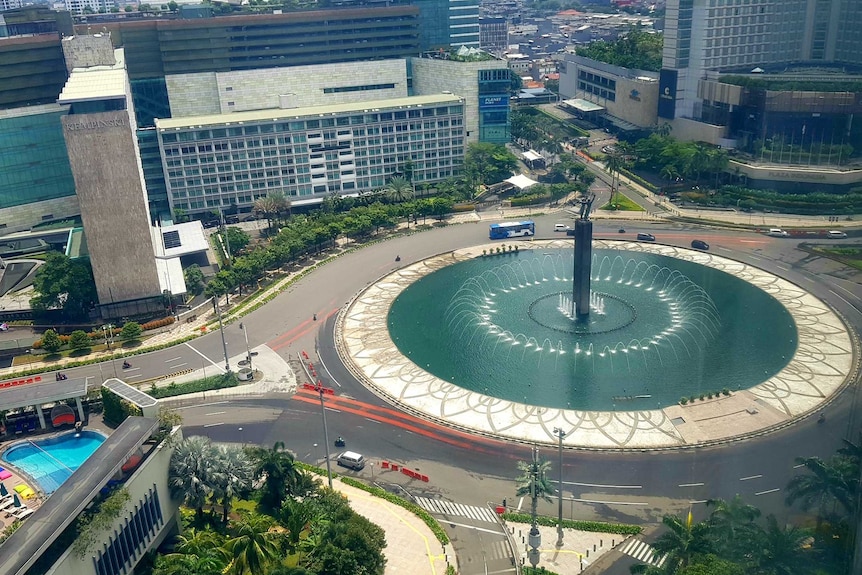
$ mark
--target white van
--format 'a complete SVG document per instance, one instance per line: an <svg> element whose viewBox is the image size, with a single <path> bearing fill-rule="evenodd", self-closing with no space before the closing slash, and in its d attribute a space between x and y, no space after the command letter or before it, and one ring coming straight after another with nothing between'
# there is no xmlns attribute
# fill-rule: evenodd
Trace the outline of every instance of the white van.
<svg viewBox="0 0 862 575"><path fill-rule="evenodd" d="M556 223L554 226L554 231L557 232L563 232L567 231L570 227L566 224L564 223Z"/></svg>
<svg viewBox="0 0 862 575"><path fill-rule="evenodd" d="M767 233L768 236L775 237L789 237L789 233L786 231L779 228L771 228Z"/></svg>
<svg viewBox="0 0 862 575"><path fill-rule="evenodd" d="M838 230L830 230L832 231L828 231L828 238L833 239L843 239L848 237L846 233L842 231Z"/></svg>
<svg viewBox="0 0 862 575"><path fill-rule="evenodd" d="M358 471L364 468L365 464L365 459L361 454L350 451L346 451L338 456L337 464L344 467L351 468Z"/></svg>

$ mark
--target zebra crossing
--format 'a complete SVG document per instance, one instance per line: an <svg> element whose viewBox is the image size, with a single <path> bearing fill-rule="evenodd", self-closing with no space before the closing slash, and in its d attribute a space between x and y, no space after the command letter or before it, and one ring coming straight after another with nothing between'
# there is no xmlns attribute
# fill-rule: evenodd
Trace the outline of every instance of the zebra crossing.
<svg viewBox="0 0 862 575"><path fill-rule="evenodd" d="M428 512L441 515L465 517L479 521L497 523L497 519L494 513L488 508L461 504L435 499L417 496L415 499L417 504Z"/></svg>
<svg viewBox="0 0 862 575"><path fill-rule="evenodd" d="M666 560L667 554L656 558L656 552L649 544L636 538L631 538L619 551L634 558L643 563L649 564L661 568Z"/></svg>

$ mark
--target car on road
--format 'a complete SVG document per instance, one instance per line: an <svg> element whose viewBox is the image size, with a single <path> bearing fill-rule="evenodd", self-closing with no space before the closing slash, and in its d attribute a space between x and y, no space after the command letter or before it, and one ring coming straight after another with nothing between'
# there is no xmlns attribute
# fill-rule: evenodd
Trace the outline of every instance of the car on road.
<svg viewBox="0 0 862 575"><path fill-rule="evenodd" d="M653 234L647 233L638 233L636 237L637 237L637 240L642 241L655 241L655 237Z"/></svg>
<svg viewBox="0 0 862 575"><path fill-rule="evenodd" d="M844 239L848 237L846 233L842 231L838 230L832 230L827 233L828 238L833 239Z"/></svg>
<svg viewBox="0 0 862 575"><path fill-rule="evenodd" d="M782 229L778 228L771 228L766 234L771 237L776 237L785 238L791 236L788 232Z"/></svg>
<svg viewBox="0 0 862 575"><path fill-rule="evenodd" d="M570 229L570 228L571 227L564 223L556 223L554 226L554 231L557 232L564 232Z"/></svg>
<svg viewBox="0 0 862 575"><path fill-rule="evenodd" d="M691 242L691 247L696 249L703 250L705 251L709 249L709 245L706 241L696 239Z"/></svg>
<svg viewBox="0 0 862 575"><path fill-rule="evenodd" d="M337 460L337 464L344 467L351 468L358 471L364 468L366 462L362 454L350 451L345 451L338 456Z"/></svg>

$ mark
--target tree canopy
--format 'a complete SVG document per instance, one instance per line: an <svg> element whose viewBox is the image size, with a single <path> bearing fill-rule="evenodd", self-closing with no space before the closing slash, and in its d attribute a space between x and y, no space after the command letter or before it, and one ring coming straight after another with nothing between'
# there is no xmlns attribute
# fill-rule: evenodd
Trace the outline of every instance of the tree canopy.
<svg viewBox="0 0 862 575"><path fill-rule="evenodd" d="M579 46L576 50L576 54L599 61L627 68L658 72L661 68L663 43L663 35L661 34L647 32L638 27L632 27L629 32L618 40L610 42L604 41L596 41L584 46Z"/></svg>
<svg viewBox="0 0 862 575"><path fill-rule="evenodd" d="M85 320L97 302L97 294L91 266L87 260L73 259L57 252L49 252L44 263L36 273L33 286L37 295L29 301L36 312L43 312L50 309L61 309L67 320Z"/></svg>

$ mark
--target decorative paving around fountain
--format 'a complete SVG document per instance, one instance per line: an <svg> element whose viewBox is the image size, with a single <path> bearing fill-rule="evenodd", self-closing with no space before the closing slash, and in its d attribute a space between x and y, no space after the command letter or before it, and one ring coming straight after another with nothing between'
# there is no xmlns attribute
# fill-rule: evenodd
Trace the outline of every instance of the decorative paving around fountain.
<svg viewBox="0 0 862 575"><path fill-rule="evenodd" d="M747 390L733 392L730 396L652 410L626 411L588 411L540 407L504 400L470 391L431 375L404 356L392 341L387 325L388 308L403 289L431 272L463 260L481 256L484 249L495 249L499 244L485 244L435 256L393 272L362 291L339 316L335 340L342 361L362 383L400 408L446 425L499 438L534 443L556 444L555 427L565 430L564 446L603 449L673 448L725 441L775 429L815 410L841 389L855 367L852 337L841 320L827 305L795 284L757 268L709 253L662 245L600 240L593 240L596 248L655 253L707 266L729 273L762 289L784 305L796 322L800 342L795 354L785 368L766 381ZM517 242L521 249L571 248L570 240Z"/></svg>

